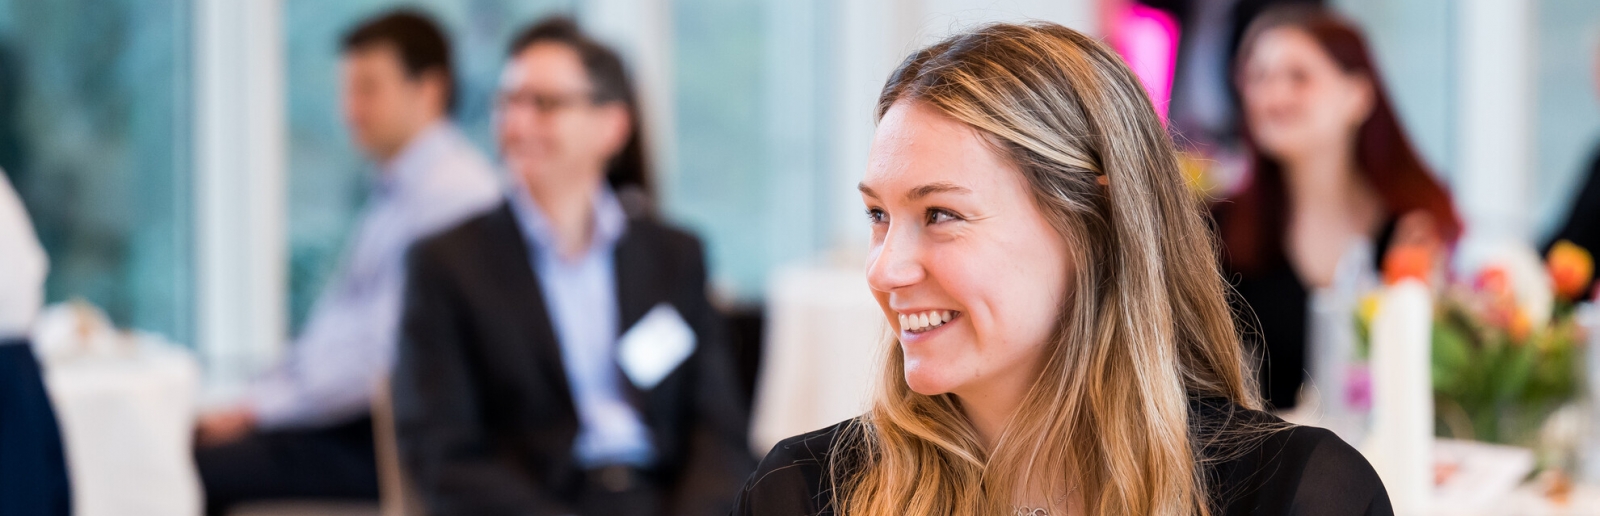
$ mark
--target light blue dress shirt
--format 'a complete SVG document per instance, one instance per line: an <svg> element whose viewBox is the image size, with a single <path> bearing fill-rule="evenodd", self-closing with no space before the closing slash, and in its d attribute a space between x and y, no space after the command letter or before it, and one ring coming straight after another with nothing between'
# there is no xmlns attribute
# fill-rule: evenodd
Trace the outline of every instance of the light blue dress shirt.
<svg viewBox="0 0 1600 516"><path fill-rule="evenodd" d="M311 427L342 423L368 412L376 382L390 371L395 356L402 305L405 254L414 241L452 226L499 203L503 188L486 158L455 126L441 121L420 133L382 169L338 270L317 299L302 332L289 351L287 359L250 386L245 401L254 410L259 425L265 429Z"/></svg>
<svg viewBox="0 0 1600 516"><path fill-rule="evenodd" d="M626 214L612 191L603 187L594 204L593 234L588 249L573 258L561 257L548 219L529 193L513 178L509 201L529 248L531 264L537 276L559 346L580 426L573 452L580 465L590 468L615 464L648 465L654 454L648 430L637 410L627 400L619 382L624 381L614 357L620 333L614 255L616 244L626 230Z"/></svg>

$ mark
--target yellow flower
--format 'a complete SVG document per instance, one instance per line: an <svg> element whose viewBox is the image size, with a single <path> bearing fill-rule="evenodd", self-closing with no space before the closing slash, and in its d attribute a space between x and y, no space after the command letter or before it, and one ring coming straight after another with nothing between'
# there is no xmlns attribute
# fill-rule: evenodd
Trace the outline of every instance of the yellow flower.
<svg viewBox="0 0 1600 516"><path fill-rule="evenodd" d="M1359 302L1357 315L1360 319L1369 323L1373 320L1381 306L1381 295L1375 292L1362 297Z"/></svg>

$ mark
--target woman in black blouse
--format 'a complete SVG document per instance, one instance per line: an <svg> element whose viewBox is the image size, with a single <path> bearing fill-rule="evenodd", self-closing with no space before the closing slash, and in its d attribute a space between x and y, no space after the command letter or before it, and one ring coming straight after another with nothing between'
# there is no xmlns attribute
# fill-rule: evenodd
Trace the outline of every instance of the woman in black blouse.
<svg viewBox="0 0 1600 516"><path fill-rule="evenodd" d="M1228 276L1237 279L1236 309L1255 331L1246 332L1250 348L1265 359L1259 370L1263 395L1272 409L1295 407L1307 364L1311 293L1332 287L1339 270L1378 270L1386 252L1397 245L1426 247L1435 255L1462 231L1448 193L1433 179L1401 129L1361 35L1354 26L1324 9L1304 5L1272 9L1250 24L1240 46L1237 80L1253 155L1252 177L1240 193L1218 206L1217 217Z"/></svg>
<svg viewBox="0 0 1600 516"><path fill-rule="evenodd" d="M1388 498L1373 470L1357 452L1324 429L1290 426L1262 411L1233 323L1200 200L1184 186L1169 139L1134 74L1100 42L1059 25L1038 23L981 27L914 53L893 73L877 104L879 122L861 192L873 233L867 279L893 331L871 409L862 417L778 443L746 484L734 515L1042 515L1389 514Z"/></svg>

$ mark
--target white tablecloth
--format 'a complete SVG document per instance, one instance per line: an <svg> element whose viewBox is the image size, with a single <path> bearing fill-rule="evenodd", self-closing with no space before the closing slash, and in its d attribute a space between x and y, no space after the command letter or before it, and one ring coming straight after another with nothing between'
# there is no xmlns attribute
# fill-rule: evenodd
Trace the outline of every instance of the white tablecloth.
<svg viewBox="0 0 1600 516"><path fill-rule="evenodd" d="M201 376L195 359L184 350L149 339L135 339L127 354L85 357L45 364L45 381L61 426L72 486L76 516L189 516L200 514L201 491L191 452L196 397Z"/></svg>
<svg viewBox="0 0 1600 516"><path fill-rule="evenodd" d="M1600 486L1586 485L1576 485L1565 500L1556 501L1545 495L1537 485L1526 485L1521 487L1502 499L1490 509L1477 513L1463 513L1469 516L1589 516L1600 515ZM1440 512L1435 515L1443 516Z"/></svg>
<svg viewBox="0 0 1600 516"><path fill-rule="evenodd" d="M867 407L872 381L881 367L886 326L884 316L870 293L862 269L815 268L790 268L777 273L770 284L763 361L754 404L751 441L755 453L760 457L781 439L829 426L861 414Z"/></svg>

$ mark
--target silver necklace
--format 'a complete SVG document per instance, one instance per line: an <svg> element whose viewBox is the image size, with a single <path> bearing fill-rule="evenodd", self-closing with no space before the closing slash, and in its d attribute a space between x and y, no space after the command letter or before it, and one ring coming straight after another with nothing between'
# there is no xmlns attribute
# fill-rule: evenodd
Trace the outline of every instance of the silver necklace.
<svg viewBox="0 0 1600 516"><path fill-rule="evenodd" d="M1051 516L1048 507L1038 507L1014 506L1014 516ZM1076 491L1076 487L1058 497L1054 502L1058 505L1063 504L1069 494Z"/></svg>

